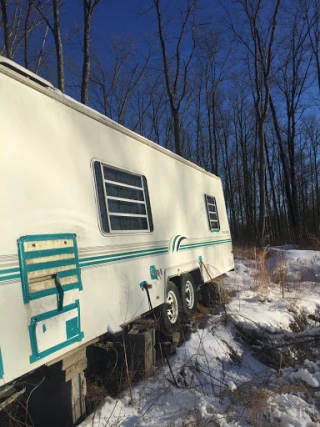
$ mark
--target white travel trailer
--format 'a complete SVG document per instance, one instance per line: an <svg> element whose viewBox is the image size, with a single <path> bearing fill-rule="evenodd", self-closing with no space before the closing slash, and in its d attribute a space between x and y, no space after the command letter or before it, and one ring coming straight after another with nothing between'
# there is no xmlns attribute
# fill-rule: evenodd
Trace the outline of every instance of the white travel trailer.
<svg viewBox="0 0 320 427"><path fill-rule="evenodd" d="M221 180L217 177L85 106L63 95L49 83L11 61L0 57L0 182L1 190L0 235L0 387L40 366L62 358L76 348L91 343L94 339L130 322L150 310L145 285L148 284L153 308L161 306L168 326L175 325L179 321L180 299L185 312L192 312L195 304L195 278L201 274L204 282L233 268L232 245Z"/></svg>

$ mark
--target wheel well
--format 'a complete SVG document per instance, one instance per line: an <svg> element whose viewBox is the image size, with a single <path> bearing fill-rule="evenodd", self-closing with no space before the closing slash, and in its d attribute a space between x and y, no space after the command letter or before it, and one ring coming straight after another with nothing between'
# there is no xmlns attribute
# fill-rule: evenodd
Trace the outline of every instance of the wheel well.
<svg viewBox="0 0 320 427"><path fill-rule="evenodd" d="M185 272L182 274L191 274L197 286L197 287L202 285L204 282L199 268L194 270ZM179 292L181 296L181 277L182 275L178 276L174 276L169 278L169 280L173 282L177 287L179 291Z"/></svg>
<svg viewBox="0 0 320 427"><path fill-rule="evenodd" d="M189 272L192 276L197 286L200 286L204 284L204 282L201 273L200 269L199 268Z"/></svg>

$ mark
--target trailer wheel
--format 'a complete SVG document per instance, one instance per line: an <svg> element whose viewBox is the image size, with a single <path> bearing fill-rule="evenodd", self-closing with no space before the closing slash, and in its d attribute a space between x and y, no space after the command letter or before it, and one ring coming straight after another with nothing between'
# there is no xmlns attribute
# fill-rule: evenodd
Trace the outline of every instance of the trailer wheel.
<svg viewBox="0 0 320 427"><path fill-rule="evenodd" d="M181 301L179 293L176 286L172 281L168 281L167 286L165 303L162 306L162 316L163 326L168 332L175 330L179 326L181 318Z"/></svg>
<svg viewBox="0 0 320 427"><path fill-rule="evenodd" d="M181 296L182 304L184 312L187 316L191 316L195 311L197 303L197 298L196 285L193 278L191 274L184 274L181 278Z"/></svg>

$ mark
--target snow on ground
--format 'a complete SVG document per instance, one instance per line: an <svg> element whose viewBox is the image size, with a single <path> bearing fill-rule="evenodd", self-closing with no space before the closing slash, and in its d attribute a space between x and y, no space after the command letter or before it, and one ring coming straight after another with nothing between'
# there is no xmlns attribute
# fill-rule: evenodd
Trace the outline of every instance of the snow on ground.
<svg viewBox="0 0 320 427"><path fill-rule="evenodd" d="M134 385L131 398L129 391L124 392L116 399L109 398L83 423L81 427L124 426L222 426L281 426L308 427L320 425L320 353L310 345L314 335L319 335L320 295L320 252L279 248L270 249L267 259L261 263L245 259L236 260L235 271L229 273L223 283L230 296L227 306L227 322L222 311L216 315L211 308L206 325L201 329L194 328L188 340L178 348L176 354L169 359L178 387L174 385L168 366L164 363L156 367L151 377ZM262 356L272 358L277 350L273 350L274 342L284 344L279 361L269 367L257 359L264 360ZM285 341L293 338L305 340L297 350Z"/></svg>

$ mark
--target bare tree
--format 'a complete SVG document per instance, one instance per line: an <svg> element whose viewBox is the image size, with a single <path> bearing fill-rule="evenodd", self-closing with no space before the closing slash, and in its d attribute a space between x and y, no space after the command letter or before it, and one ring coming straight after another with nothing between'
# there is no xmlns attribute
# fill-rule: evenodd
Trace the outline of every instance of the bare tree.
<svg viewBox="0 0 320 427"><path fill-rule="evenodd" d="M312 52L314 57L317 75L318 88L320 94L320 0L301 0L301 7L304 13L304 19L307 24L307 30L310 46Z"/></svg>
<svg viewBox="0 0 320 427"><path fill-rule="evenodd" d="M183 155L183 150L181 136L181 122L180 113L181 107L187 93L188 75L190 68L196 45L195 30L195 14L198 4L198 0L188 1L185 10L180 11L181 15L181 24L178 35L177 41L174 48L172 48L172 39L170 49L173 49L173 54L169 54L168 41L165 36L164 25L164 21L161 8L161 0L153 0L156 15L162 59L163 71L168 99L172 116L174 131L175 152L179 155ZM191 35L190 45L188 54L183 48L183 44L188 29L190 29Z"/></svg>
<svg viewBox="0 0 320 427"><path fill-rule="evenodd" d="M143 56L136 50L134 40L127 37L123 39L113 38L108 54L104 58L104 64L100 55L94 55L93 70L91 74L90 80L92 84L91 91L92 95L91 100L104 114L124 125L128 125L127 118L128 118L127 109L132 107L132 97L145 73L150 61L152 50L151 45ZM148 46L145 42L145 48Z"/></svg>
<svg viewBox="0 0 320 427"><path fill-rule="evenodd" d="M258 241L260 246L264 245L265 238L266 194L265 180L266 174L265 151L265 123L267 118L268 112L270 92L270 77L271 69L274 57L273 50L277 25L277 19L280 6L282 0L275 0L272 10L271 17L263 16L263 6L267 3L262 0L236 0L236 4L240 5L246 19L241 25L245 25L249 30L249 36L247 39L237 24L234 23L234 19L230 18L233 31L237 37L246 48L251 56L253 62L254 76L254 90L253 94L257 123L257 133L259 141L259 186L260 190L259 221L259 232Z"/></svg>
<svg viewBox="0 0 320 427"><path fill-rule="evenodd" d="M29 69L29 35L30 19L33 7L32 0L29 0L27 9L25 22L24 29L25 36L24 37L24 64L27 69Z"/></svg>
<svg viewBox="0 0 320 427"><path fill-rule="evenodd" d="M84 38L83 51L83 63L82 72L81 95L81 101L84 105L88 103L89 82L90 74L90 38L92 18L93 13L96 7L100 2L102 0L83 0L84 22L84 29L83 34Z"/></svg>
<svg viewBox="0 0 320 427"><path fill-rule="evenodd" d="M12 50L10 39L10 33L8 19L7 7L6 0L0 0L1 9L2 15L3 26L4 36L4 43L5 47L6 55L9 59L13 59Z"/></svg>
<svg viewBox="0 0 320 427"><path fill-rule="evenodd" d="M58 86L61 91L64 92L65 85L64 64L63 50L61 34L60 15L60 8L61 0L52 0L54 20L54 26L53 31L55 42L57 54L58 79Z"/></svg>
<svg viewBox="0 0 320 427"><path fill-rule="evenodd" d="M310 68L312 59L312 55L308 48L308 26L304 18L304 13L299 6L287 12L288 20L287 36L282 44L278 60L278 69L274 81L278 88L279 105L283 104L286 118L286 123L278 118L282 116L283 109L275 105L274 97L270 95L269 101L272 114L276 137L279 145L280 157L284 175L284 182L288 204L288 214L297 240L301 236L302 228L297 181L297 166L296 162L297 152L296 148L297 140L297 134L298 118L303 112L305 108L302 102L303 95L310 85Z"/></svg>
<svg viewBox="0 0 320 427"><path fill-rule="evenodd" d="M63 52L63 44L61 35L60 12L60 7L62 3L62 0L51 0L52 4L52 9L48 10L47 6L50 4L46 2L42 3L41 1L31 0L35 1L34 5L41 15L45 21L47 26L50 30L54 38L57 62L58 87L63 93L65 89L64 57ZM51 23L49 19L51 14L53 14L53 23ZM45 36L43 40L47 37L45 32Z"/></svg>
<svg viewBox="0 0 320 427"><path fill-rule="evenodd" d="M219 174L219 151L217 114L218 102L223 102L223 97L219 96L219 91L227 75L227 66L232 50L230 42L226 44L221 36L221 31L218 26L212 30L205 28L202 35L199 40L199 46L197 58L199 61L199 68L202 68L200 75L200 81L205 81L205 100L208 129L209 147L209 154L211 166L210 170L217 175Z"/></svg>
<svg viewBox="0 0 320 427"><path fill-rule="evenodd" d="M35 53L39 38L39 32L44 21L44 19L39 13L34 4L34 0L17 0L15 1L1 0L0 19L0 29L3 28L3 44L0 48L0 54L4 54L10 58L15 60L23 58L23 65L27 68L32 68L30 58L30 52ZM23 46L23 52L20 50L21 46Z"/></svg>
<svg viewBox="0 0 320 427"><path fill-rule="evenodd" d="M21 31L21 23L24 18L24 7L23 0L15 0L17 1L12 3L7 0L1 0L0 4L1 8L1 12L4 41L3 45L0 49L0 54L5 54L10 59L14 59L15 53L18 49L23 40L24 36Z"/></svg>

